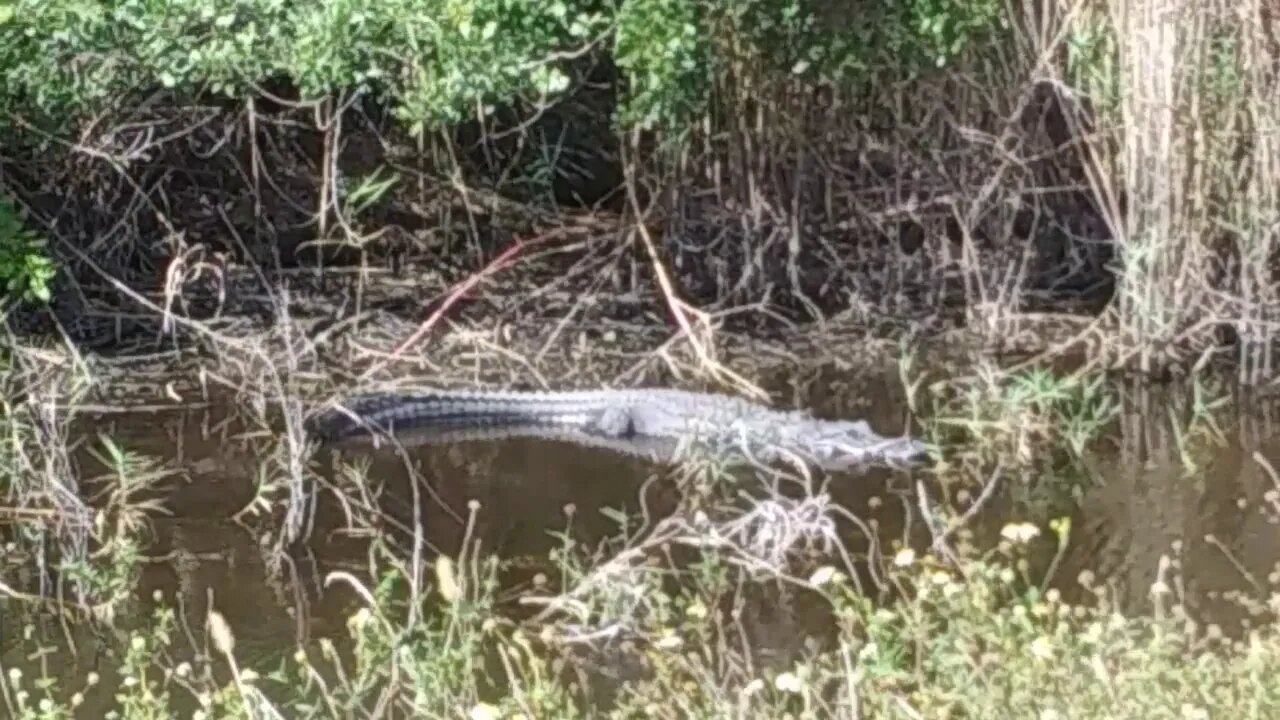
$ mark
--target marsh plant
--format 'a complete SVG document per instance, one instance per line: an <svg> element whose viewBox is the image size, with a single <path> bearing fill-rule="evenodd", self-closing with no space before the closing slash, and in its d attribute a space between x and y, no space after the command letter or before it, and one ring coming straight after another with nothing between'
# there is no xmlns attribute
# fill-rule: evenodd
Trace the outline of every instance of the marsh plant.
<svg viewBox="0 0 1280 720"><path fill-rule="evenodd" d="M925 404L928 431L940 447L955 448L947 462L988 468L1000 462L1007 469L1026 467L1049 469L1065 454L1067 458L1078 458L1111 427L1119 412L1119 401L1104 372L1067 373L1039 367L1013 371L1004 370L992 362L979 360L966 375L932 383L923 389L928 395L917 402Z"/></svg>
<svg viewBox="0 0 1280 720"><path fill-rule="evenodd" d="M591 633L553 617L530 620L497 600L496 559L439 559L430 585L415 591L400 562L387 556L377 586L365 587L345 576L331 579L357 587L362 605L351 614L343 637L324 638L277 664L252 667L237 659L234 629L218 616L210 616L207 650L196 663L175 660L189 649L171 611L160 605L150 627L125 634L107 718L160 718L184 706L200 718L513 717L939 717L959 712L990 717L1210 717L1216 708L1235 707L1252 719L1274 714L1280 694L1280 634L1268 624L1237 641L1187 624L1175 578L1163 574L1151 593L1162 610L1151 617L1126 617L1114 607L1105 588L1092 586L1088 600L1074 605L1030 571L1027 558L1037 544L1058 545L1055 529L1017 522L1006 526L996 547L982 550L962 540L956 546L962 561L903 548L894 554L882 579L896 600L871 597L839 564L811 563L803 574L779 573L766 580L731 555L705 548L689 562L649 564L642 572L665 580L633 587L652 611L630 617L624 629ZM25 720L83 717L86 697L105 694L97 673L78 685L58 686L26 670L6 668L4 696L13 717ZM761 655L752 638L762 636L750 589L765 586L823 622L791 629L797 640L787 654ZM567 594L587 603L617 584ZM48 664L66 650L43 648Z"/></svg>
<svg viewBox="0 0 1280 720"><path fill-rule="evenodd" d="M875 0L853 5L808 0L467 2L0 0L0 278L14 322L0 357L1 704L11 718L506 718L1145 717L1280 716L1280 645L1275 588L1254 583L1255 625L1236 639L1193 622L1172 563L1160 559L1149 616L1130 615L1085 572L1086 598L1068 602L1055 574L1072 529L1057 503L1022 502L1001 532L978 528L978 514L1003 486L1064 495L1097 476L1088 464L1119 424L1122 461L1137 469L1153 447L1176 449L1178 482L1204 481L1209 454L1229 435L1220 421L1227 393L1202 375L1216 356L1233 355L1238 385L1274 383L1280 190L1280 93L1268 2ZM743 333L789 338L742 361L788 355L807 371L797 334L834 366L881 331L911 347L954 336L1029 335L1035 358L1012 366L987 357L947 358L944 380L904 361L910 408L937 450L934 467L888 487L911 525L877 494L861 518L810 477L750 484L705 461L668 480L681 500L665 515L615 513L615 536L588 546L567 522L528 583L503 585L516 563L474 543L475 504L459 548L429 550L422 520L395 521L379 505L386 479L353 462L327 483L314 470L303 426L310 401L409 375L470 383L642 377L658 366L681 382L710 379L745 391L752 382L716 354L732 320ZM346 624L277 661L259 658L216 605L191 623L183 597L153 596L145 614L131 613L149 518L161 513L162 465L106 435L73 436L72 409L100 379L77 343L50 349L33 340L45 300L64 330L105 307L112 324L142 308L146 340L180 356L143 389L195 375L187 400L219 385L251 419L254 495L234 520L261 522L256 538L280 567L289 548L309 543L319 502L336 502L349 532L370 539L364 567L328 571L318 585L353 598ZM1179 367L1194 375L1190 396L1165 405L1113 381L1108 371L1134 368L1150 379ZM617 372L553 364L572 328L581 345L632 334L639 350L607 348ZM1067 364L1035 330L1061 320L1088 357ZM409 270L375 288L379 261L403 264ZM1171 487L1149 483L1139 512L1149 513ZM455 306L466 295L484 314L481 322ZM1041 294L1053 312L1027 312Z"/></svg>
<svg viewBox="0 0 1280 720"><path fill-rule="evenodd" d="M104 436L77 439L89 444L88 455L102 470L101 474L87 475L72 456L75 450L69 409L88 386L83 365L71 363L71 371L42 362L42 353L35 351L19 357L3 374L5 386L23 385L24 403L8 403L0 428L4 435L4 469L0 473L0 492L9 521L2 529L7 555L28 558L34 571L0 575L0 586L14 602L13 610L42 604L45 598L58 598L74 616L111 619L122 605L127 606L134 601L133 584L148 530L148 518L165 510L156 499L155 486L168 475L155 459L134 454ZM11 571L23 567L15 562L4 567Z"/></svg>

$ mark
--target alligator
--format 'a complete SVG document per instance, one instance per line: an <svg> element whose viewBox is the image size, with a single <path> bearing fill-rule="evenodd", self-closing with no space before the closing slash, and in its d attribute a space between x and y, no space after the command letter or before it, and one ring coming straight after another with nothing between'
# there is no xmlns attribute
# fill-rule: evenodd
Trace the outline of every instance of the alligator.
<svg viewBox="0 0 1280 720"><path fill-rule="evenodd" d="M735 396L659 388L547 392L434 390L421 393L358 397L312 419L307 426L312 437L324 445L375 440L385 433L403 444L435 443L519 437L545 438L598 447L661 462L671 461L693 444L741 460L770 464L781 460L804 461L828 471L841 471L877 464L902 467L922 463L927 457L927 445L913 438L880 436L864 421L823 420L801 411L779 411Z"/></svg>

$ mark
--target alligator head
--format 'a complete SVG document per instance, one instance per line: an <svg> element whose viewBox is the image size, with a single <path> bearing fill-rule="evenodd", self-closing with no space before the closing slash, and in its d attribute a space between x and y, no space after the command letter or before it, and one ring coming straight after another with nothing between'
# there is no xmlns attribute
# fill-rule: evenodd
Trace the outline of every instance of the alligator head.
<svg viewBox="0 0 1280 720"><path fill-rule="evenodd" d="M902 467L920 464L928 459L929 445L910 437L887 437L875 433L866 421L827 421L805 426L792 441L818 465L827 470L840 471L871 465L886 465Z"/></svg>

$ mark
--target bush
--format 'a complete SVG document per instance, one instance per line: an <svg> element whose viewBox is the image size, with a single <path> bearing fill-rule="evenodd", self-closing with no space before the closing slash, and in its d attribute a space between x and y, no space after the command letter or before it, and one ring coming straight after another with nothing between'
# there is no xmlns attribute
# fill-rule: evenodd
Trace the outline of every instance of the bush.
<svg viewBox="0 0 1280 720"><path fill-rule="evenodd" d="M26 228L11 199L0 195L0 280L3 284L9 300L18 299L31 301L48 302L51 294L51 285L55 272L53 263L46 251L45 244L37 235Z"/></svg>
<svg viewBox="0 0 1280 720"><path fill-rule="evenodd" d="M611 51L624 73L628 94L620 117L626 125L673 125L696 111L707 99L712 71L743 48L783 71L806 70L837 76L865 67L871 58L895 58L911 66L943 65L998 20L995 3L962 4L953 0L880 1L858 11L866 17L851 27L842 18L830 18L826 5L808 0L738 0L727 4L672 0L627 0L611 7L589 0L529 3L512 0L392 0L376 3L347 0L307 3L258 0L173 2L161 0L17 0L0 14L0 94L7 112L39 113L46 119L94 113L126 102L129 94L163 88L189 94L207 91L237 98L270 79L287 78L305 99L340 93L374 93L392 100L404 120L417 129L433 129L472 116L476 108L555 93L568 87L565 58L591 51Z"/></svg>

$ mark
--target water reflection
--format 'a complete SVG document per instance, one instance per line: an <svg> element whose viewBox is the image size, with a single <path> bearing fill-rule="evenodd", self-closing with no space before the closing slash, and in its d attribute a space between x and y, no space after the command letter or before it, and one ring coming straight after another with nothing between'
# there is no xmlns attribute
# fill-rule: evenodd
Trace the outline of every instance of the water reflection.
<svg viewBox="0 0 1280 720"><path fill-rule="evenodd" d="M571 528L577 540L590 546L617 533L618 526L600 510L610 508L659 519L679 502L679 489L660 468L605 450L523 438L495 442L321 454L315 461L322 489L314 531L307 546L281 558L272 544L231 519L252 502L263 457L263 435L247 430L230 408L218 410L86 420L84 430L105 433L131 451L156 458L176 473L164 483L163 497L172 517L159 519L138 588L137 621L144 621L152 592L181 596L187 623L199 631L211 601L235 630L246 664L292 652L297 644L322 636L341 638L356 598L342 586L321 588L325 574L340 569L366 576L366 536L348 522L359 510L350 499L364 496L381 517L375 530L406 542L418 526L430 553L457 554L468 532L483 553L538 561L561 542L553 532ZM1067 509L1073 520L1072 542L1053 583L1077 599L1085 595L1076 580L1086 569L1111 586L1126 611L1150 611L1152 586L1161 576L1199 621L1220 623L1229 631L1251 616L1230 593L1266 597L1280 554L1280 434L1268 407L1238 417L1215 415L1222 433L1188 433L1185 426L1197 403L1191 390L1122 390L1122 414L1113 437L1086 460L1090 480L1078 505ZM903 537L922 550L930 539L905 475L881 471L836 479L824 486L836 502L867 523L840 522L853 555L863 558ZM792 400L828 417L865 417L879 432L900 433L904 421L900 399L879 394L869 386L832 392L819 381L796 390ZM807 617L786 601L764 599L759 621L750 628L762 650L785 656L807 637L820 633L821 618ZM978 518L987 537L1012 518L1046 524L1050 516L1009 518L999 501ZM21 665L12 617L7 611L2 639L6 667ZM105 469L81 447L75 459L83 476L100 475ZM359 489L340 470L344 461L368 465ZM83 675L84 666L67 664L62 672ZM468 531L471 502L481 508ZM527 582L529 573L513 573L511 582Z"/></svg>
<svg viewBox="0 0 1280 720"><path fill-rule="evenodd" d="M1234 416L1229 412L1196 415L1196 393L1189 389L1122 389L1122 415L1114 449L1102 451L1096 459L1100 482L1085 495L1075 514L1074 546L1063 569L1062 585L1078 591L1077 574L1087 570L1110 587L1121 608L1128 612L1152 612L1152 588L1170 593L1162 602L1181 602L1192 617L1202 624L1216 623L1229 633L1259 618L1232 599L1239 592L1263 602L1276 583L1269 581L1280 558L1280 478L1273 469L1280 466L1280 436L1270 408L1254 408Z"/></svg>

